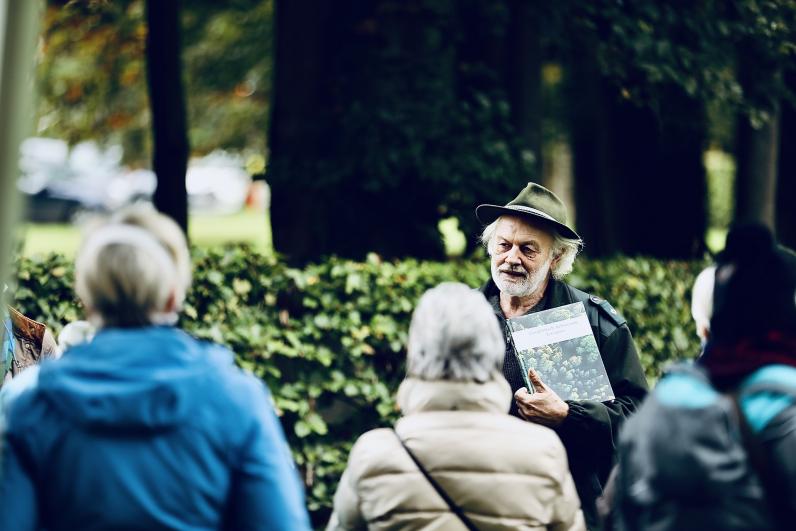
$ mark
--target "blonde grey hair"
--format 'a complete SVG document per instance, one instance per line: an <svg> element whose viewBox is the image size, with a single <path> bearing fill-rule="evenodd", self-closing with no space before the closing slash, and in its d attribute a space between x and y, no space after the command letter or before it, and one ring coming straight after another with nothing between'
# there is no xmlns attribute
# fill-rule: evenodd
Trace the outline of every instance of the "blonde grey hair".
<svg viewBox="0 0 796 531"><path fill-rule="evenodd" d="M160 213L149 203L135 203L120 210L111 217L111 221L123 224L137 226L147 231L160 242L163 247L169 252L177 268L177 281L175 297L176 310L180 310L191 283L191 259L185 236L181 228L169 217Z"/></svg>
<svg viewBox="0 0 796 531"><path fill-rule="evenodd" d="M502 334L491 306L480 292L460 283L444 283L427 291L421 298L413 314L410 327L408 346L408 375L426 380L445 380L487 382L495 372L502 369L505 345Z"/></svg>
<svg viewBox="0 0 796 531"><path fill-rule="evenodd" d="M123 211L102 223L96 223L84 240L76 261L76 292L87 308L95 325L102 327L131 327L155 324L174 324L190 282L190 267L186 242L179 228L173 221L152 209L137 206L133 209Z"/></svg>
<svg viewBox="0 0 796 531"><path fill-rule="evenodd" d="M559 258L557 262L552 266L551 271L552 277L558 280L563 278L572 271L575 260L583 244L582 240L578 239L565 238L556 231L551 231L554 239L552 246L552 254L553 258ZM502 216L485 227L480 235L479 240L486 250L489 256L492 256L494 251L494 240L498 222L504 217Z"/></svg>

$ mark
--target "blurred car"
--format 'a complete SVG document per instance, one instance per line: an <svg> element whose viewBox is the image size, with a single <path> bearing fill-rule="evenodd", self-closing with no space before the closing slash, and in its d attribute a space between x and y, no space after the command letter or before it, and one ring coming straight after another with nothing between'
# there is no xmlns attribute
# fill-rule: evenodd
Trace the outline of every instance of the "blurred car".
<svg viewBox="0 0 796 531"><path fill-rule="evenodd" d="M240 211L247 199L252 182L251 176L244 169L243 160L236 156L228 154L222 151L215 151L201 158L194 159L190 161L186 176L186 185L190 209L194 212L203 212L221 214L226 214Z"/></svg>
<svg viewBox="0 0 796 531"><path fill-rule="evenodd" d="M135 200L151 198L156 185L154 173L144 170L131 171L121 165L122 151L121 146L111 146L102 150L95 142L84 142L76 145L70 149L66 142L56 139L32 137L23 141L21 148L19 190L27 196L26 219L37 222L70 222L76 214L82 211L108 211Z"/></svg>
<svg viewBox="0 0 796 531"><path fill-rule="evenodd" d="M33 137L25 140L21 147L19 188L27 197L26 219L36 222L69 222L81 211L111 211L134 201L151 200L157 184L156 174L148 169L130 169L122 165L122 149L119 145L101 148L93 141L80 143L70 149L66 142L56 139ZM186 185L190 210L194 212L231 213L240 210L245 203L251 184L251 176L244 170L241 158L221 152L214 152L204 157L191 160L186 175Z"/></svg>

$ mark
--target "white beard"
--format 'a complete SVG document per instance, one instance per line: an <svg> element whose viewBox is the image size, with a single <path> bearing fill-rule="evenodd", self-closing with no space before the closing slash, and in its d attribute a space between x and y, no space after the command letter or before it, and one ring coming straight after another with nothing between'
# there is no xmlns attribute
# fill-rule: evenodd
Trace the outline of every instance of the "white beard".
<svg viewBox="0 0 796 531"><path fill-rule="evenodd" d="M514 281L502 276L494 261L491 261L491 274L494 282L501 292L513 297L527 297L534 294L542 285L548 276L552 262L552 255L547 261L539 266L536 270L529 272L524 269L521 265L513 268L506 265L502 266L503 270L507 270L524 273L525 277L516 277Z"/></svg>

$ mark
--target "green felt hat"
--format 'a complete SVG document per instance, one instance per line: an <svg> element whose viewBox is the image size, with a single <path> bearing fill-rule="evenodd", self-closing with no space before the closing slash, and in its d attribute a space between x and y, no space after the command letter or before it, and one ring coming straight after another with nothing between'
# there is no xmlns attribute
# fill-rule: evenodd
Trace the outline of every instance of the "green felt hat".
<svg viewBox="0 0 796 531"><path fill-rule="evenodd" d="M491 223L501 216L508 215L523 217L535 222L540 222L551 227L563 237L580 240L579 236L567 223L567 211L565 205L553 192L538 184L530 182L513 200L504 206L485 204L479 205L476 209L476 217L485 225Z"/></svg>

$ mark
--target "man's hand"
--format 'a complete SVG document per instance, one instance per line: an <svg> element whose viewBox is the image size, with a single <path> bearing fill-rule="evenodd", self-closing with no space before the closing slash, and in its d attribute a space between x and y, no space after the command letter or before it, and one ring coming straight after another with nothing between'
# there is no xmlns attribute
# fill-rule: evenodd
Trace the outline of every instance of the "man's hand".
<svg viewBox="0 0 796 531"><path fill-rule="evenodd" d="M568 415L569 407L554 391L548 388L533 369L529 369L528 375L535 392L530 394L525 387L518 389L514 396L520 414L525 420L553 428L561 424Z"/></svg>

